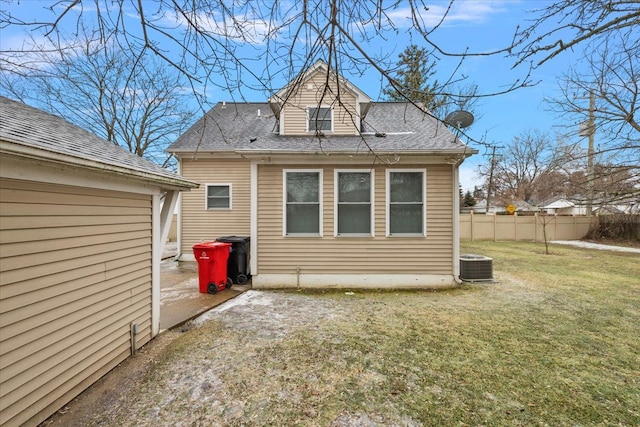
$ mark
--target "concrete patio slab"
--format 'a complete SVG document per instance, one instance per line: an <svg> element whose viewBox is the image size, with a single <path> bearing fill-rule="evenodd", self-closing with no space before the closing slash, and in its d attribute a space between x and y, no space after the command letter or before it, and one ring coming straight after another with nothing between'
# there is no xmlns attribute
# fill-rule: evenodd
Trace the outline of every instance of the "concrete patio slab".
<svg viewBox="0 0 640 427"><path fill-rule="evenodd" d="M251 288L251 285L234 285L229 289L222 290L214 294L200 293L198 281L198 267L196 262L176 262L169 252L162 262L161 267L160 320L160 332L176 327L194 318Z"/></svg>

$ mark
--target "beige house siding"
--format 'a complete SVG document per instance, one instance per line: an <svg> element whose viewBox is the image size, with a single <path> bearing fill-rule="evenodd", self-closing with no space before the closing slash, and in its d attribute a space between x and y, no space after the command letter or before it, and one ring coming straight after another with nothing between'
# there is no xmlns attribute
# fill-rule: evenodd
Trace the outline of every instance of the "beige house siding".
<svg viewBox="0 0 640 427"><path fill-rule="evenodd" d="M151 340L152 224L152 196L6 179L0 179L0 199L2 206L0 221L0 259L2 274L0 280L0 417L5 425L36 424L126 358L131 352L130 335L131 323L139 324L136 349Z"/></svg>
<svg viewBox="0 0 640 427"><path fill-rule="evenodd" d="M323 95L327 75L318 69L307 81L297 87L295 93L290 96L283 108L283 114L281 118L283 125L283 135L302 135L307 133L307 107L322 105L333 107L333 133L338 134L347 134L352 135L356 134L359 127L359 120L356 116L356 98L354 94L343 87L340 93L340 103L334 101L337 90L337 84L334 78L329 84L332 90Z"/></svg>
<svg viewBox="0 0 640 427"><path fill-rule="evenodd" d="M224 159L200 159L196 161L185 159L181 160L181 174L186 177L201 184L199 188L181 195L181 206L183 219L180 224L179 232L182 254L187 255L192 254L193 245L202 241L211 241L218 237L228 235L250 235L250 160ZM232 210L206 210L206 184L231 184Z"/></svg>
<svg viewBox="0 0 640 427"><path fill-rule="evenodd" d="M258 170L258 210L257 227L258 231L257 266L258 274L324 274L363 275L380 274L453 275L453 232L452 167L445 165L411 165L395 166L391 169L426 169L427 204L426 211L427 237L386 237L386 167L375 166L375 237L334 237L334 169L345 169L344 166L323 166L323 237L301 237L283 236L283 170L306 169L320 169L316 164L307 165L283 166L259 165ZM355 165L346 169L357 169ZM362 170L369 170L367 165Z"/></svg>

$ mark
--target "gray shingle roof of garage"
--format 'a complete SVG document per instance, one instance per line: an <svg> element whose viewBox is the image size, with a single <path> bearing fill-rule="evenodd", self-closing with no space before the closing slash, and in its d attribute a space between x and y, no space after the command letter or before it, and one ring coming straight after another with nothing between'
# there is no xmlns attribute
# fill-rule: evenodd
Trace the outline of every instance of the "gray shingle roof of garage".
<svg viewBox="0 0 640 427"><path fill-rule="evenodd" d="M181 181L185 184L192 184L176 174L104 140L93 134L61 118L24 104L0 96L0 140L49 152L98 163L108 166L120 168L139 173L152 175L168 179Z"/></svg>
<svg viewBox="0 0 640 427"><path fill-rule="evenodd" d="M410 103L394 102L372 104L365 118L361 135L328 135L319 139L313 135L303 136L280 136L277 132L277 121L268 103L219 103L215 106L169 147L168 151L177 153L204 152L243 152L258 151L311 153L322 152L349 153L366 151L370 149L381 153L430 153L475 152L462 143L445 125L424 113ZM377 137L376 133L385 134L385 137Z"/></svg>

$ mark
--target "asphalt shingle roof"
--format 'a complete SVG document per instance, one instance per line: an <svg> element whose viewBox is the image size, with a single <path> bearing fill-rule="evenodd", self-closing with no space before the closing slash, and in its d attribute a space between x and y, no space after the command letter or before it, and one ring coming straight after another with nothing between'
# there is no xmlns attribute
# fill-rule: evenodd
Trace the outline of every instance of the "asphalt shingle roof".
<svg viewBox="0 0 640 427"><path fill-rule="evenodd" d="M78 160L85 160L112 167L123 169L140 174L153 175L157 177L176 181L180 181L190 187L194 186L178 175L132 153L91 133L59 117L21 103L0 96L0 140L53 153L72 157Z"/></svg>
<svg viewBox="0 0 640 427"><path fill-rule="evenodd" d="M282 136L277 133L277 121L268 103L218 103L167 149L171 152L236 152L257 151L314 153L321 152L352 153L366 151L370 149L380 153L459 153L475 152L462 143L445 125L424 113L410 103L397 102L373 103L365 117L361 135L329 135L319 138L313 135L297 136ZM386 135L379 138L376 133Z"/></svg>

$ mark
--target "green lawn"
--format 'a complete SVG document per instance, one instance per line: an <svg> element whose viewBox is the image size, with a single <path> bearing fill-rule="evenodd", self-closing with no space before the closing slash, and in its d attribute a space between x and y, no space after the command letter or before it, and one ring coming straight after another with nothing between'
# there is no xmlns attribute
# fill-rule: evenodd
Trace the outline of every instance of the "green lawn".
<svg viewBox="0 0 640 427"><path fill-rule="evenodd" d="M435 292L353 292L301 293L308 300L309 310L331 307L336 311L311 324L292 329L284 338L264 339L257 330L231 330L214 320L181 336L146 386L167 389L185 357L195 359L192 348L210 348L221 353L197 361L198 365L216 360L236 361L232 368L220 370L217 386L218 402L237 402L216 407L191 403L189 407L176 406L167 410L196 414L195 422L222 425L276 425L327 426L334 425L479 426L640 426L640 256L551 245L551 255L544 255L544 244L505 242L463 242L461 253L475 253L493 257L496 283L462 285L459 289Z"/></svg>

